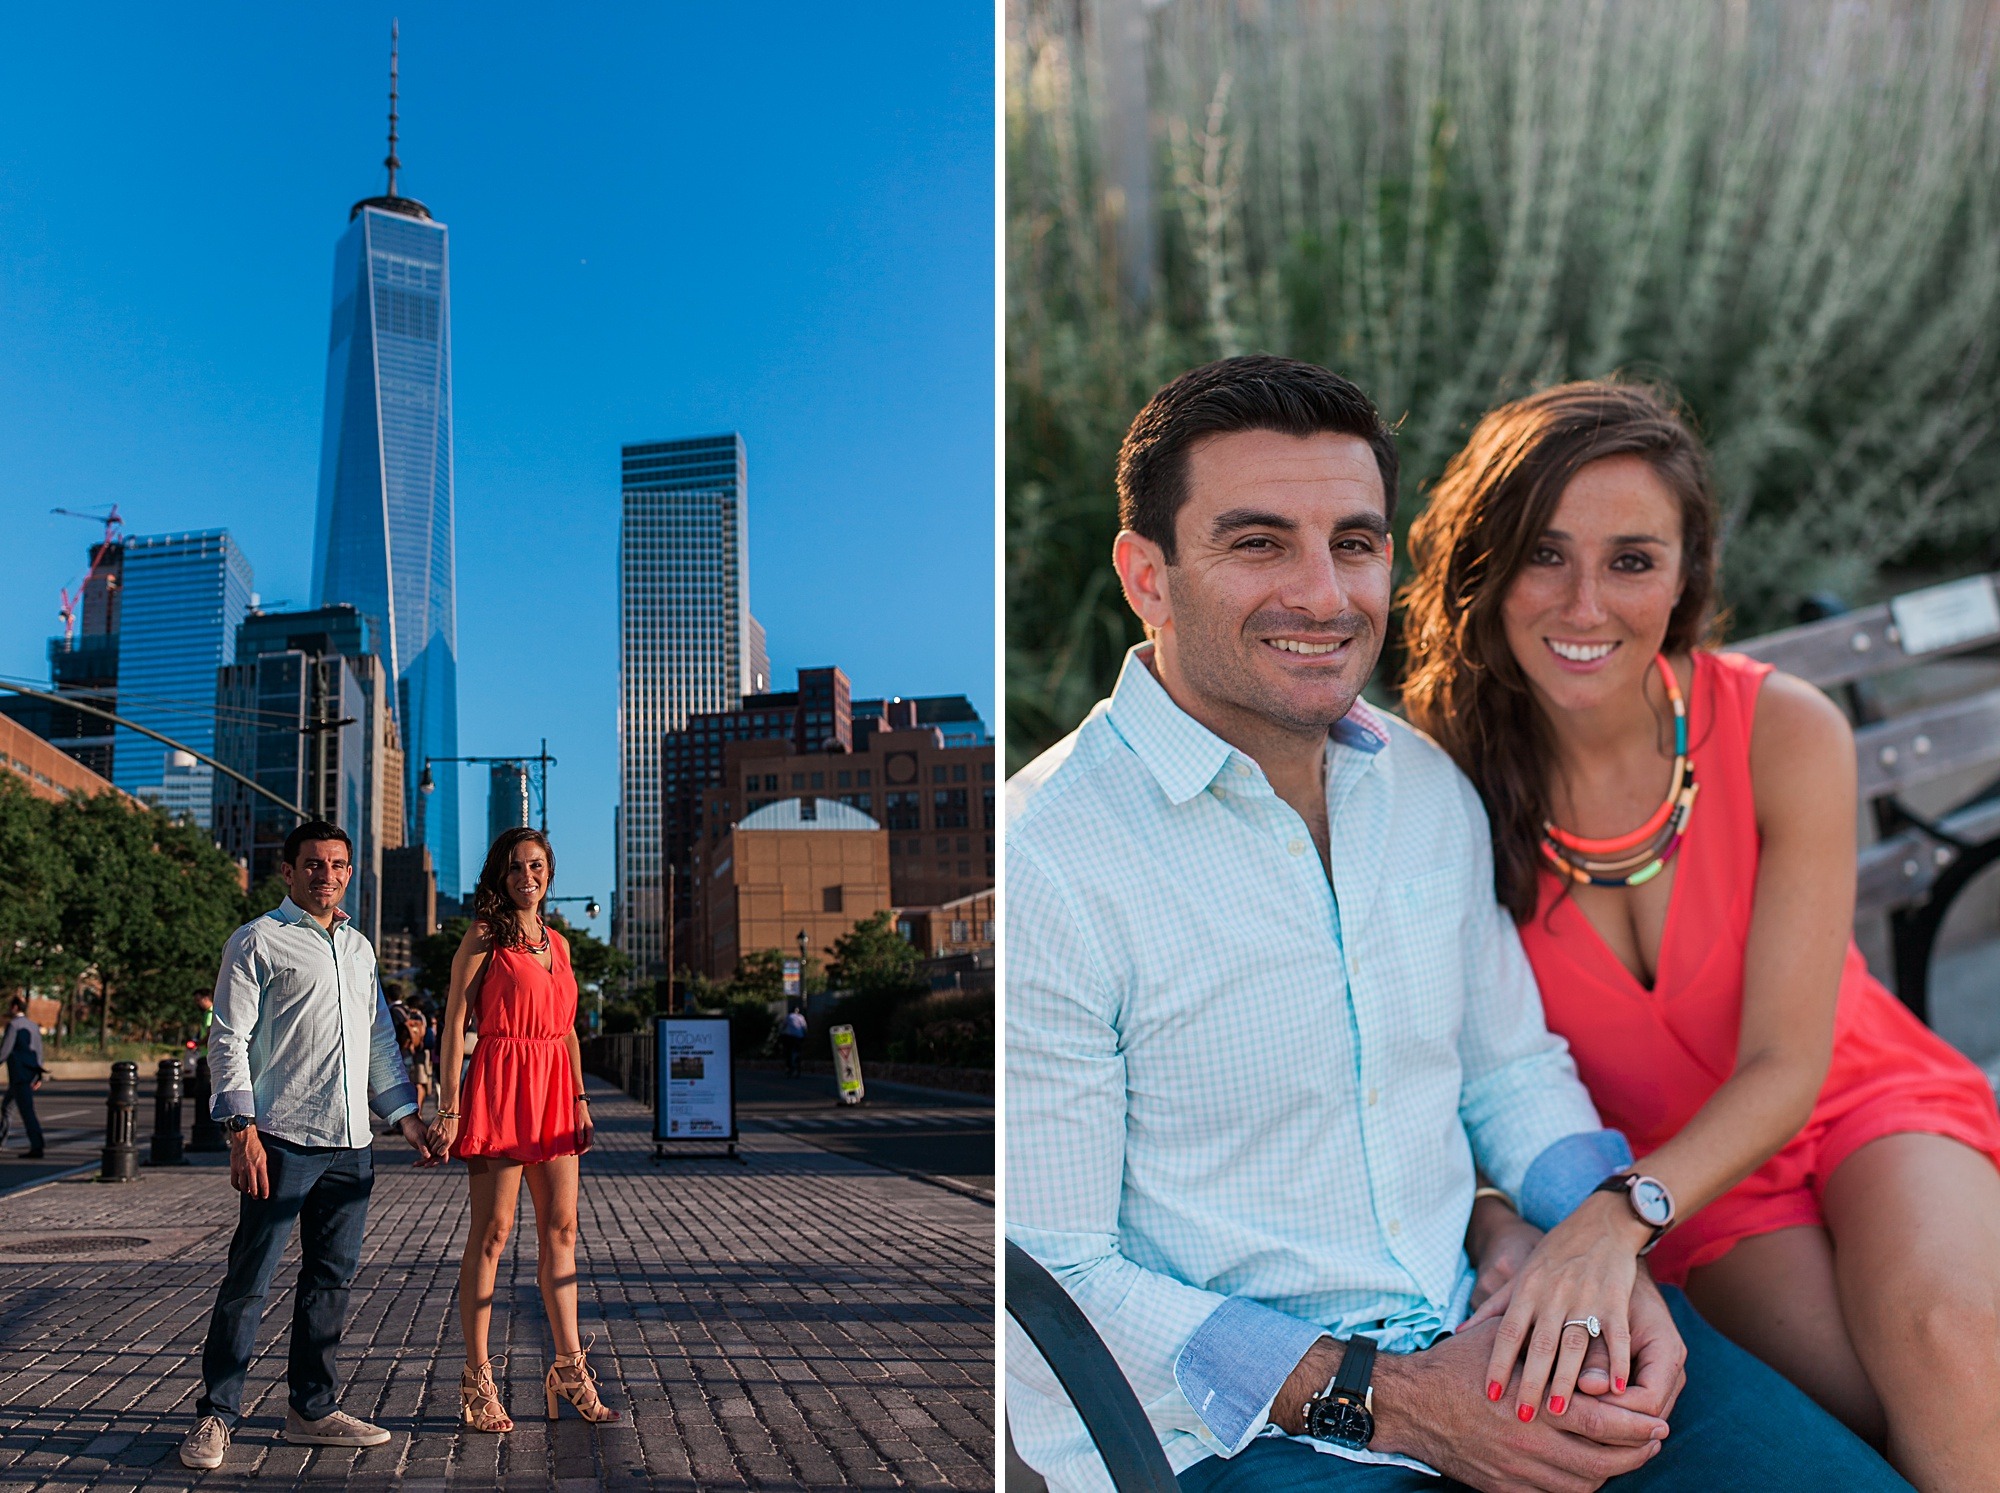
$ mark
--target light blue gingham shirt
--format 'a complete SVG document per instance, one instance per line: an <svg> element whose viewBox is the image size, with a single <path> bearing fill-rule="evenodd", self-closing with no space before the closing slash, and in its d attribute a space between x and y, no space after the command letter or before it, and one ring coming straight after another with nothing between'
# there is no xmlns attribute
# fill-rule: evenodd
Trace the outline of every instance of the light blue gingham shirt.
<svg viewBox="0 0 2000 1493"><path fill-rule="evenodd" d="M1631 1156L1621 1136L1603 1129L1562 1041L1547 1031L1534 981L1509 916L1495 903L1487 819L1473 789L1435 744L1402 723L1358 704L1330 733L1327 768L1331 885L1303 819L1272 790L1256 763L1180 710L1150 672L1144 645L1129 654L1115 690L1076 731L1009 781L1007 800L1006 1234L1049 1268L1081 1306L1131 1382L1177 1472L1210 1455L1233 1455L1264 1429L1275 1393L1317 1336L1368 1332L1389 1352L1420 1351L1463 1320L1475 1276L1464 1249L1477 1167L1546 1228ZM1009 1323L1007 1413L1018 1449L1058 1493L1111 1487L1086 1431L1031 1343Z"/></svg>
<svg viewBox="0 0 2000 1493"><path fill-rule="evenodd" d="M209 1046L213 1117L251 1116L261 1133L304 1146L360 1148L371 1145L370 1104L387 1124L416 1112L418 1107L379 982L373 948L338 908L331 929L324 929L288 897L275 910L239 928L226 945L215 991Z"/></svg>

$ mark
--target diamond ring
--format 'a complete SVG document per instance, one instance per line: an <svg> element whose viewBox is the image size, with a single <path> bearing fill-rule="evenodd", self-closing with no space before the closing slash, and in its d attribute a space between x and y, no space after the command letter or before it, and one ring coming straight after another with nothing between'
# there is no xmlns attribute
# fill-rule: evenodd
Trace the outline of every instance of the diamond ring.
<svg viewBox="0 0 2000 1493"><path fill-rule="evenodd" d="M1585 1318L1568 1320L1563 1325L1565 1330L1571 1326L1579 1326L1585 1328L1590 1339L1598 1339L1601 1335L1601 1322L1594 1314Z"/></svg>

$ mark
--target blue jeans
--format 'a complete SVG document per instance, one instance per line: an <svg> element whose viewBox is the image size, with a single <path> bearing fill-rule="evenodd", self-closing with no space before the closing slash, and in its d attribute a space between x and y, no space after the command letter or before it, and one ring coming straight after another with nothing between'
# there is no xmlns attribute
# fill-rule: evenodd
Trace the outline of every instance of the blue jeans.
<svg viewBox="0 0 2000 1493"><path fill-rule="evenodd" d="M261 1199L241 1195L239 1217L203 1354L204 1393L197 1402L198 1415L216 1414L233 1427L241 1413L242 1393L270 1281L296 1220L300 1225L302 1258L295 1296L288 1374L290 1406L306 1419L318 1420L335 1410L335 1352L343 1327L351 1280L357 1267L373 1173L370 1149L305 1147L267 1136L263 1141L269 1169L270 1197Z"/></svg>
<svg viewBox="0 0 2000 1493"><path fill-rule="evenodd" d="M1652 1462L1603 1486L1618 1493L1723 1493L1727 1490L1824 1489L1847 1493L1908 1492L1909 1486L1870 1448L1773 1370L1720 1335L1697 1314L1678 1289L1662 1291L1687 1347L1687 1384L1669 1417L1672 1433ZM1177 1479L1184 1493L1453 1493L1464 1485L1400 1467L1354 1463L1286 1439L1259 1439L1231 1459L1209 1458L1186 1469Z"/></svg>
<svg viewBox="0 0 2000 1493"><path fill-rule="evenodd" d="M8 1065L8 1086L4 1098L0 1100L0 1109L10 1104L19 1110L32 1151L39 1152L44 1149L44 1136L35 1110L32 1068L15 1065L10 1058Z"/></svg>

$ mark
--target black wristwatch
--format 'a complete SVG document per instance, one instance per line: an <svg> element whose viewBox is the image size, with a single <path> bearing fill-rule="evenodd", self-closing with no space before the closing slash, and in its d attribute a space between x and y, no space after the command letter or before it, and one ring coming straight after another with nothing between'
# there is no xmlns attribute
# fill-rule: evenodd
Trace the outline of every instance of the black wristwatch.
<svg viewBox="0 0 2000 1493"><path fill-rule="evenodd" d="M1372 1414L1372 1371L1378 1351L1374 1339L1357 1335L1345 1341L1341 1364L1325 1390L1305 1403L1304 1434L1356 1451L1367 1447L1376 1429Z"/></svg>
<svg viewBox="0 0 2000 1493"><path fill-rule="evenodd" d="M1623 1193L1634 1215L1653 1231L1638 1253L1642 1256L1650 1252L1674 1221L1675 1207L1671 1193L1657 1179L1634 1172L1611 1175L1599 1184L1595 1192Z"/></svg>
<svg viewBox="0 0 2000 1493"><path fill-rule="evenodd" d="M252 1127L255 1122L253 1117L238 1115L231 1115L221 1122L223 1128L234 1135Z"/></svg>

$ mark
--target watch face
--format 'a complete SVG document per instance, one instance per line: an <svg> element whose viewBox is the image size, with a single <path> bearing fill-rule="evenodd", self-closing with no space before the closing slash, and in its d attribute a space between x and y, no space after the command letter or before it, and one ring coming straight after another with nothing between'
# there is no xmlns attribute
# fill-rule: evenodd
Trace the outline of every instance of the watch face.
<svg viewBox="0 0 2000 1493"><path fill-rule="evenodd" d="M1657 1228L1666 1226L1671 1220L1673 1209L1669 1195L1659 1183L1648 1177L1634 1181L1630 1189L1631 1206L1642 1221Z"/></svg>
<svg viewBox="0 0 2000 1493"><path fill-rule="evenodd" d="M1374 1427L1372 1415L1361 1402L1347 1398L1337 1391L1336 1396L1313 1401L1310 1407L1306 1429L1310 1436L1354 1449L1364 1448L1372 1438Z"/></svg>

